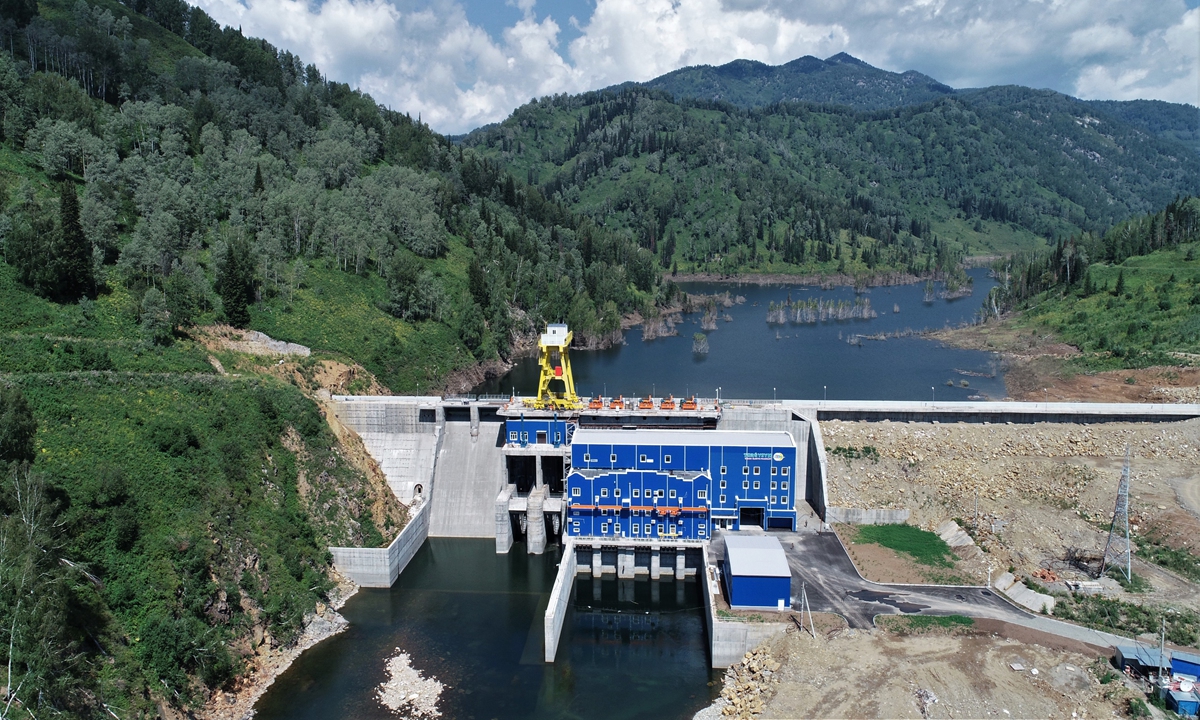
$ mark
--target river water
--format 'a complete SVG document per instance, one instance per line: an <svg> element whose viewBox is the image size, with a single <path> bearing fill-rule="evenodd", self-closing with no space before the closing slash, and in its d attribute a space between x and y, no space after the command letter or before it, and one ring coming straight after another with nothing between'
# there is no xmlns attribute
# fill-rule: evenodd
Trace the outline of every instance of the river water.
<svg viewBox="0 0 1200 720"><path fill-rule="evenodd" d="M543 617L557 569L560 548L550 547L543 556L528 555L523 543L515 543L508 555L497 555L492 540L430 538L391 589L361 589L341 611L350 623L349 629L305 652L275 683L256 706L256 720L336 720L394 718L375 698L375 689L386 680L385 663L399 648L410 654L413 668L446 684L439 706L443 717L455 720L602 720L683 720L711 702L720 687L708 685L720 675L709 669L701 599L697 582L629 581L634 594L619 593L618 581L578 578L555 664L543 663Z"/></svg>
<svg viewBox="0 0 1200 720"><path fill-rule="evenodd" d="M707 332L710 350L706 356L692 353L693 334L700 331L700 313L685 315L677 336L643 341L641 327L626 332L626 344L600 351L572 353L571 360L578 393L585 396L599 393L637 397L645 394L712 397L720 386L722 398L749 398L927 400L1003 399L1006 394L997 356L990 353L952 348L915 336L848 343L853 336L903 333L911 330L938 329L971 321L994 283L985 269L973 269L974 294L963 299L924 301L924 284L874 288L863 294L878 314L873 319L830 321L813 324L767 324L768 304L788 300L855 301L853 288L822 289L797 285L737 285L721 283L681 283L685 292L711 294L727 292L747 300L721 312L733 321L718 320L716 330ZM536 358L524 358L506 375L476 388L476 392L493 394L536 393L538 370Z"/></svg>

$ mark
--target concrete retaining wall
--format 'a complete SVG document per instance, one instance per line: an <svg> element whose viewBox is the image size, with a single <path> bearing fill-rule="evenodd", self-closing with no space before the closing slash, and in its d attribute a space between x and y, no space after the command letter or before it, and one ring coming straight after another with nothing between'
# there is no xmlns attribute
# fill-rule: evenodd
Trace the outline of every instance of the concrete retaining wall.
<svg viewBox="0 0 1200 720"><path fill-rule="evenodd" d="M719 619L716 613L716 598L722 594L719 578L715 576L716 569L709 564L707 544L703 549L704 574L700 581L705 600L711 663L711 668L726 668L740 661L747 652L758 646L762 642L786 631L787 624L775 622L742 622Z"/></svg>
<svg viewBox="0 0 1200 720"><path fill-rule="evenodd" d="M831 506L827 508L826 523L844 523L864 525L895 524L904 524L909 518L912 512L907 509L866 509L839 507Z"/></svg>
<svg viewBox="0 0 1200 720"><path fill-rule="evenodd" d="M809 431L806 446L806 493L809 502L821 519L827 521L827 460L822 432L819 423L815 417L807 418Z"/></svg>
<svg viewBox="0 0 1200 720"><path fill-rule="evenodd" d="M422 504L410 518L408 523L387 548L366 548L330 547L334 565L339 572L361 586L386 588L391 586L424 542L428 534L429 522L429 503Z"/></svg>
<svg viewBox="0 0 1200 720"><path fill-rule="evenodd" d="M554 662L563 624L575 581L577 561L573 538L567 537L564 541L560 563L553 590L549 599L544 621L544 635L545 661L549 663Z"/></svg>
<svg viewBox="0 0 1200 720"><path fill-rule="evenodd" d="M444 413L438 397L333 396L337 418L346 426L358 433L368 451L380 466L394 494L404 503L412 502L418 493L428 499L432 490L435 466L443 435Z"/></svg>

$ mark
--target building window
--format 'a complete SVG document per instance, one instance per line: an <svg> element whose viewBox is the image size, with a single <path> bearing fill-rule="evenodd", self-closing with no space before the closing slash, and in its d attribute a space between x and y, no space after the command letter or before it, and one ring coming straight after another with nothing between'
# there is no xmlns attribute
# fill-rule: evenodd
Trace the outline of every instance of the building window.
<svg viewBox="0 0 1200 720"><path fill-rule="evenodd" d="M771 489L773 490L777 489L777 485L779 484L775 481L771 481L770 486Z"/></svg>
<svg viewBox="0 0 1200 720"><path fill-rule="evenodd" d="M645 454L641 454L639 459L641 463L646 463L648 462L648 458Z"/></svg>
<svg viewBox="0 0 1200 720"><path fill-rule="evenodd" d="M610 463L616 463L617 461L617 455L615 454L610 454Z"/></svg>
<svg viewBox="0 0 1200 720"><path fill-rule="evenodd" d="M782 470L782 475L786 476L790 475L789 474L790 467L783 467Z"/></svg>
<svg viewBox="0 0 1200 720"><path fill-rule="evenodd" d="M640 525L636 523L632 525L632 534L635 535L640 535Z"/></svg>
<svg viewBox="0 0 1200 720"><path fill-rule="evenodd" d="M772 495L770 499L770 503L774 504L778 501L777 500L776 496Z"/></svg>
<svg viewBox="0 0 1200 720"><path fill-rule="evenodd" d="M583 459L585 463L591 462L591 458L590 454L585 452Z"/></svg>
<svg viewBox="0 0 1200 720"><path fill-rule="evenodd" d="M784 495L786 496L782 496L781 500L782 504L786 506L788 503L788 496Z"/></svg>
<svg viewBox="0 0 1200 720"><path fill-rule="evenodd" d="M603 516L607 516L607 508L601 508L601 515Z"/></svg>
<svg viewBox="0 0 1200 720"><path fill-rule="evenodd" d="M707 498L707 491L705 490L698 490L697 493L697 498L702 500Z"/></svg>
<svg viewBox="0 0 1200 720"><path fill-rule="evenodd" d="M517 431L513 431L509 433L509 438L510 442L517 442L519 437Z"/></svg>
<svg viewBox="0 0 1200 720"><path fill-rule="evenodd" d="M580 523L576 521L572 523L573 532L575 533L579 533L580 531Z"/></svg>
<svg viewBox="0 0 1200 720"><path fill-rule="evenodd" d="M756 490L760 489L760 482L758 481L754 481L753 486L754 489Z"/></svg>
<svg viewBox="0 0 1200 720"><path fill-rule="evenodd" d="M655 497L660 498L664 497L664 491L662 490L656 490L655 493Z"/></svg>
<svg viewBox="0 0 1200 720"><path fill-rule="evenodd" d="M781 489L786 490L788 489L788 482L784 480L781 484Z"/></svg>
<svg viewBox="0 0 1200 720"><path fill-rule="evenodd" d="M608 489L606 488L602 488L600 492L601 497L608 497Z"/></svg>
<svg viewBox="0 0 1200 720"><path fill-rule="evenodd" d="M651 536L653 531L653 524L646 524L645 527L645 535L647 536Z"/></svg>
<svg viewBox="0 0 1200 720"><path fill-rule="evenodd" d="M704 536L705 534L705 528L701 525L697 530L698 535L700 536Z"/></svg>
<svg viewBox="0 0 1200 720"><path fill-rule="evenodd" d="M744 480L742 485L743 489L749 489L749 482L748 480Z"/></svg>
<svg viewBox="0 0 1200 720"><path fill-rule="evenodd" d="M632 492L632 497L635 498L639 498L640 496L640 490L638 489L633 489Z"/></svg>
<svg viewBox="0 0 1200 720"><path fill-rule="evenodd" d="M561 443L562 439L561 434L561 432L555 432L555 443Z"/></svg>
<svg viewBox="0 0 1200 720"><path fill-rule="evenodd" d="M666 463L670 463L671 461L671 456L669 455L664 455L663 458L663 462Z"/></svg>
<svg viewBox="0 0 1200 720"><path fill-rule="evenodd" d="M528 432L523 431L521 434L521 441L524 442L528 442Z"/></svg>
<svg viewBox="0 0 1200 720"><path fill-rule="evenodd" d="M778 474L778 468L773 466L771 468L771 475L775 475Z"/></svg>
<svg viewBox="0 0 1200 720"><path fill-rule="evenodd" d="M662 536L666 527L662 524L658 524L657 528L657 532L659 536Z"/></svg>
<svg viewBox="0 0 1200 720"><path fill-rule="evenodd" d="M726 481L722 479L719 486L722 490L726 488Z"/></svg>
<svg viewBox="0 0 1200 720"><path fill-rule="evenodd" d="M750 471L749 470L749 466L744 466L743 469L743 475L749 475Z"/></svg>
<svg viewBox="0 0 1200 720"><path fill-rule="evenodd" d="M579 487L573 487L571 493L573 497L578 497L581 495L581 491Z"/></svg>
<svg viewBox="0 0 1200 720"><path fill-rule="evenodd" d="M757 466L756 465L753 469L753 474L757 476L761 474L761 467Z"/></svg>
<svg viewBox="0 0 1200 720"><path fill-rule="evenodd" d="M675 499L676 497L676 490L672 489L669 492L669 498L671 499Z"/></svg>
<svg viewBox="0 0 1200 720"><path fill-rule="evenodd" d="M723 466L720 466L720 474L724 476L727 472L727 468L725 465L721 465Z"/></svg>
<svg viewBox="0 0 1200 720"><path fill-rule="evenodd" d="M609 523L605 522L602 526L602 534L608 534L609 532Z"/></svg>
<svg viewBox="0 0 1200 720"><path fill-rule="evenodd" d="M719 497L719 501L722 505L726 502L726 495L722 493Z"/></svg>

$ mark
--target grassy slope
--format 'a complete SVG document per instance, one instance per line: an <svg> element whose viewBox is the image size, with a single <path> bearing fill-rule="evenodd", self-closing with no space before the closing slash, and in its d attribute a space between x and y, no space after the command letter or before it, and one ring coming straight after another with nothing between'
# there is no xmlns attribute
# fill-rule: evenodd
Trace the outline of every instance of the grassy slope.
<svg viewBox="0 0 1200 720"><path fill-rule="evenodd" d="M1078 347L1087 354L1077 362L1091 369L1114 369L1128 366L1126 355L1135 353L1137 364L1178 363L1164 353L1173 352L1200 353L1200 242L1172 250L1157 251L1149 255L1132 257L1119 265L1091 265L1090 272L1100 291L1088 297L1081 297L1074 293L1044 297L1027 309L1014 323L1019 327L1053 331L1064 341ZM1118 297L1112 293L1122 271L1124 275L1125 292ZM1193 260L1186 260L1190 250Z"/></svg>

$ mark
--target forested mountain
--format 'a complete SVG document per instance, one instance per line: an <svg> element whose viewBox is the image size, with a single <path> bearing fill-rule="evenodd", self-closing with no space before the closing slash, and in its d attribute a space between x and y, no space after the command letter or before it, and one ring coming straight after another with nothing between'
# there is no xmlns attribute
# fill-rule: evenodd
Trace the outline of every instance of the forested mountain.
<svg viewBox="0 0 1200 720"><path fill-rule="evenodd" d="M464 141L577 211L630 236L657 254L663 266L689 271L793 271L816 268L859 275L893 267L921 273L969 252L1010 252L1083 230L1101 230L1120 220L1164 206L1176 196L1200 191L1200 157L1175 141L1157 137L1059 93L1000 86L906 107L872 111L803 103L784 103L746 110L727 103L674 98L660 91L628 86L617 90L541 99L521 107L504 123L475 132Z"/></svg>
<svg viewBox="0 0 1200 720"><path fill-rule="evenodd" d="M918 72L895 73L876 68L844 52L824 60L811 56L805 56L776 67L752 60L736 60L721 66L702 65L685 67L640 84L647 88L664 91L676 97L726 102L741 108L761 107L783 102L803 102L840 105L865 110L885 109L928 102L955 93L954 89Z"/></svg>
<svg viewBox="0 0 1200 720"><path fill-rule="evenodd" d="M749 60L736 60L721 66L702 65L685 67L643 83L628 83L611 89L640 86L667 92L676 98L727 102L740 108L760 108L784 102L842 105L860 110L878 110L919 104L954 95L965 99L992 88L955 89L916 71L897 73L879 69L844 52L823 60L808 55L776 67ZM1097 111L1163 138L1177 140L1200 152L1200 110L1194 106L1153 100L1083 101Z"/></svg>

